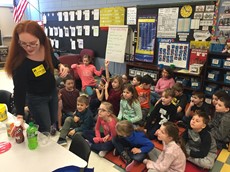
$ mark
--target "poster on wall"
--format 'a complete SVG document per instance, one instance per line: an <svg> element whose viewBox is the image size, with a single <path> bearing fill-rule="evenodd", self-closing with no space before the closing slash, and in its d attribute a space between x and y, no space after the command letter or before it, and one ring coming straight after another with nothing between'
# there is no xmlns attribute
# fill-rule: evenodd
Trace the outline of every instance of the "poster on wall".
<svg viewBox="0 0 230 172"><path fill-rule="evenodd" d="M156 16L146 16L138 19L138 29L137 44L136 49L135 60L140 61L149 62L153 62L154 53L154 49L156 34Z"/></svg>
<svg viewBox="0 0 230 172"><path fill-rule="evenodd" d="M173 40L169 39L161 39L159 43L158 60L158 64L162 64L166 66L174 65L175 67L182 68L187 68L188 59L189 55L189 43L182 42L176 43L171 41Z"/></svg>
<svg viewBox="0 0 230 172"><path fill-rule="evenodd" d="M176 38L177 27L177 23L178 17L179 8L178 7L176 8L160 8L158 11L158 16L157 33L157 38Z"/></svg>

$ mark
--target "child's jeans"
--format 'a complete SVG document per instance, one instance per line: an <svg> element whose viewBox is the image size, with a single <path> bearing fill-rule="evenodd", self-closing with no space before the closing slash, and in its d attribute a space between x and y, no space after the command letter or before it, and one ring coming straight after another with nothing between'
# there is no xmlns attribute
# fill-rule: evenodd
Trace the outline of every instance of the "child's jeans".
<svg viewBox="0 0 230 172"><path fill-rule="evenodd" d="M148 154L142 153L133 154L131 151L134 146L130 146L132 145L126 140L125 139L125 138L117 136L118 137L114 137L112 141L113 144L119 154L120 154L124 151L128 151L127 152L131 159L135 160L139 162L143 162L144 158L145 159L147 155Z"/></svg>
<svg viewBox="0 0 230 172"><path fill-rule="evenodd" d="M60 138L61 138L65 139L69 132L71 128L75 128L79 127L79 123L74 122L74 121L73 117L67 117L65 120L64 124L60 132Z"/></svg>
<svg viewBox="0 0 230 172"><path fill-rule="evenodd" d="M91 130L87 130L83 132L83 137L89 141L91 144L92 142L91 149L92 150L98 153L100 151L109 151L113 150L114 146L113 147L112 141L105 142L101 143L94 143L93 139L95 136L95 131ZM104 135L105 134L101 133L101 137L104 137Z"/></svg>

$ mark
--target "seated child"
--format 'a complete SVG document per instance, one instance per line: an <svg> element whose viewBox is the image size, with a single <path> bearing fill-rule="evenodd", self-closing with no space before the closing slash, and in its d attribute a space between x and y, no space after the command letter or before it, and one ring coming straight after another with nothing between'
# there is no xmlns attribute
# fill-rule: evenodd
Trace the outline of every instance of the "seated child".
<svg viewBox="0 0 230 172"><path fill-rule="evenodd" d="M77 99L79 96L79 90L76 89L75 86L73 77L71 75L67 75L63 80L64 84L65 87L59 90L59 101L58 112L59 110L58 117L58 128L61 129L62 125L65 120L65 118L69 116L73 116L73 114L76 109Z"/></svg>
<svg viewBox="0 0 230 172"><path fill-rule="evenodd" d="M213 136L217 143L217 148L219 149L226 148L226 144L230 142L230 99L229 95L225 95L220 98L219 99L216 105L216 112L214 116L214 117L209 124L210 131L212 136Z"/></svg>
<svg viewBox="0 0 230 172"><path fill-rule="evenodd" d="M141 107L143 119L142 120L144 124L146 121L146 119L149 113L150 107L150 92L151 92L150 88L153 81L153 80L150 75L144 75L141 80L141 84L135 87L137 91L138 95L138 99L141 105Z"/></svg>
<svg viewBox="0 0 230 172"><path fill-rule="evenodd" d="M95 118L95 115L96 117L98 111L97 111L101 103L101 102L105 100L105 85L106 81L105 77L102 77L97 87L97 88L94 89L93 93L90 97L90 102L89 107L92 112L93 112Z"/></svg>
<svg viewBox="0 0 230 172"><path fill-rule="evenodd" d="M216 109L215 111L215 108L216 104L217 104L219 99L224 96L227 96L228 95L225 90L219 90L215 92L212 96L212 101L210 113L211 113L211 119L214 117Z"/></svg>
<svg viewBox="0 0 230 172"><path fill-rule="evenodd" d="M72 63L71 68L75 70L75 71L79 76L81 80L82 84L82 91L86 92L89 96L92 95L93 91L93 89L96 85L96 81L95 80L94 75L100 76L103 70L103 68L100 69L100 71L97 71L95 66L92 64L91 63L91 57L88 55L84 55L82 61L83 59L83 64L77 65L79 64L73 64Z"/></svg>
<svg viewBox="0 0 230 172"><path fill-rule="evenodd" d="M127 75L125 74L123 74L122 77L123 84L127 84L130 83L130 82Z"/></svg>
<svg viewBox="0 0 230 172"><path fill-rule="evenodd" d="M178 121L178 120L182 120L182 119L185 114L185 108L187 104L187 97L183 92L183 86L182 84L177 82L177 83L174 84L172 88L174 90L175 94L175 98L173 100L173 105L174 103L177 108L177 114L175 119Z"/></svg>
<svg viewBox="0 0 230 172"><path fill-rule="evenodd" d="M204 99L205 101L205 96L203 92L196 91L195 90L192 94L191 100L183 118L184 119L182 119L185 125L185 126L189 127L190 123L190 121L193 115L196 110L200 110L204 112L208 115L210 115L211 111L210 113L210 105L205 102Z"/></svg>
<svg viewBox="0 0 230 172"><path fill-rule="evenodd" d="M217 155L217 152L216 143L214 139L208 131L207 127L205 126L208 124L209 120L209 116L205 114L206 113L199 110L196 110L190 122L190 126L183 134L183 138L185 142L186 151L188 155L188 160L197 165L201 167L206 169L210 169L213 167L215 159Z"/></svg>
<svg viewBox="0 0 230 172"><path fill-rule="evenodd" d="M132 123L126 120L122 120L124 121L119 121L116 125L116 129L117 135L118 136L114 137L112 141L115 148L114 153L115 155L119 154L124 162L126 163L126 171L131 171L132 168L136 160L138 162L143 162L147 155L153 148L154 146L152 142L145 136L144 132L139 131L135 131Z"/></svg>
<svg viewBox="0 0 230 172"><path fill-rule="evenodd" d="M60 136L57 142L57 143L61 145L65 145L67 144L66 137L67 135L71 137L75 134L78 133L78 134L82 134L83 131L93 129L94 125L94 122L93 115L89 108L88 109L89 103L89 99L86 95L82 95L77 98L77 110L74 112L73 117L68 117L66 118L63 126L60 132Z"/></svg>
<svg viewBox="0 0 230 172"><path fill-rule="evenodd" d="M156 135L155 137L155 132L159 129L162 124L168 121L174 121L177 109L176 106L171 103L173 98L175 94L173 90L170 88L163 91L161 99L154 108L150 115L147 119L147 123L145 127L147 131L147 137L151 139L157 139Z"/></svg>
<svg viewBox="0 0 230 172"><path fill-rule="evenodd" d="M116 136L116 133L115 126L117 122L117 119L113 112L113 107L111 103L107 102L102 102L98 110L98 116L97 121L95 127L95 131L93 130L88 130L83 132L83 137L89 141L91 145L91 150L96 151L99 155L100 157L104 157L108 151L111 151L114 147L112 143L112 138ZM101 127L103 130L103 132L101 132Z"/></svg>
<svg viewBox="0 0 230 172"><path fill-rule="evenodd" d="M123 92L120 103L120 110L118 115L118 119L121 120L127 120L134 124L136 124L142 120L142 115L140 103L138 100L138 96L135 88L130 84L125 84L123 90Z"/></svg>
<svg viewBox="0 0 230 172"><path fill-rule="evenodd" d="M159 140L163 142L163 150L160 154L156 149L154 149L149 153L150 159L151 157L151 153L153 153L152 159L150 160L146 159L142 162L146 164L146 168L149 169L149 172L155 171L156 172L167 172L173 172L175 171L180 172L184 172L186 164L186 151L184 145L181 140L179 134L179 130L177 126L174 123L170 122L166 122L161 125L160 129L157 130L156 134Z"/></svg>
<svg viewBox="0 0 230 172"><path fill-rule="evenodd" d="M168 88L171 88L175 83L175 81L173 77L173 73L172 69L168 67L169 68L164 68L162 71L162 75L160 79L158 80L156 86L155 85L155 90L152 94L151 92L151 103L154 105L157 101L158 100L159 100L161 96L163 91Z"/></svg>
<svg viewBox="0 0 230 172"><path fill-rule="evenodd" d="M131 84L135 87L141 84L142 76L140 75L136 75L135 77L134 75L132 82L131 80Z"/></svg>

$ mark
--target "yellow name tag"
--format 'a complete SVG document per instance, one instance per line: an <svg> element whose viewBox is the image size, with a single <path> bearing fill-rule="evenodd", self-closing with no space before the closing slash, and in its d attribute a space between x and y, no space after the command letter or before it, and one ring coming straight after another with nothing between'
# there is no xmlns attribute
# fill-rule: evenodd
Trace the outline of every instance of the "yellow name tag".
<svg viewBox="0 0 230 172"><path fill-rule="evenodd" d="M46 71L43 65L43 64L40 65L32 69L33 73L34 73L35 77L38 77L46 73Z"/></svg>

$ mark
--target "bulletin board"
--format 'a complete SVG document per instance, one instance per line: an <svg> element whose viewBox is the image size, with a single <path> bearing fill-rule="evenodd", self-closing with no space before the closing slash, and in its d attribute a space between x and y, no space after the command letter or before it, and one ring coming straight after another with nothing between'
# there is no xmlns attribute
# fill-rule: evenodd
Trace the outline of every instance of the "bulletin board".
<svg viewBox="0 0 230 172"><path fill-rule="evenodd" d="M106 30L101 30L99 27L99 17L98 19L94 19L94 14L93 16L94 11L92 8L91 10L87 10L88 19L87 21L85 18L86 15L84 13L86 10L77 10L73 11L73 12L82 14L82 18L78 19L76 14L73 21L72 22L69 15L68 17L68 21L65 21L64 15L63 14L66 13L70 14L72 12L71 11L48 12L43 12L43 20L44 22L44 17L47 22L44 24L46 29L47 35L51 40L54 40L54 48L55 49L64 53L70 53L79 54L82 49L82 48L79 48L77 40L83 40L83 48L92 49L95 53L96 58L97 57L105 57L105 50L106 48L108 31ZM55 35L53 32L53 35L50 35L50 29L48 28L59 28L63 29L63 37L60 37L60 35ZM78 35L78 33L77 33L79 29L75 29L76 31L75 36L71 36L71 27L81 27L82 29L82 35ZM94 36L93 33L92 27L97 27L99 28L98 32L98 36ZM76 49L72 49L72 45L70 44L74 44L70 41L70 39L77 42L75 42ZM89 27L89 35L87 35L86 36L84 27ZM65 36L65 29L63 28L68 28L69 32L69 36ZM57 46L56 48L55 41L56 40L58 40L59 44L58 48ZM59 16L61 16L62 13L62 20L60 22Z"/></svg>
<svg viewBox="0 0 230 172"><path fill-rule="evenodd" d="M144 17L152 16L156 16L156 36L154 45L154 51L151 63L156 64L163 64L167 66L173 65L179 68L188 68L190 57L190 41L210 41L212 36L213 22L216 16L215 9L216 1L201 1L199 2L183 3L162 5L142 6L137 6L137 20ZM142 59L135 56L135 61L149 62L144 58ZM136 38L143 41L144 37ZM137 35L140 36L139 32Z"/></svg>

